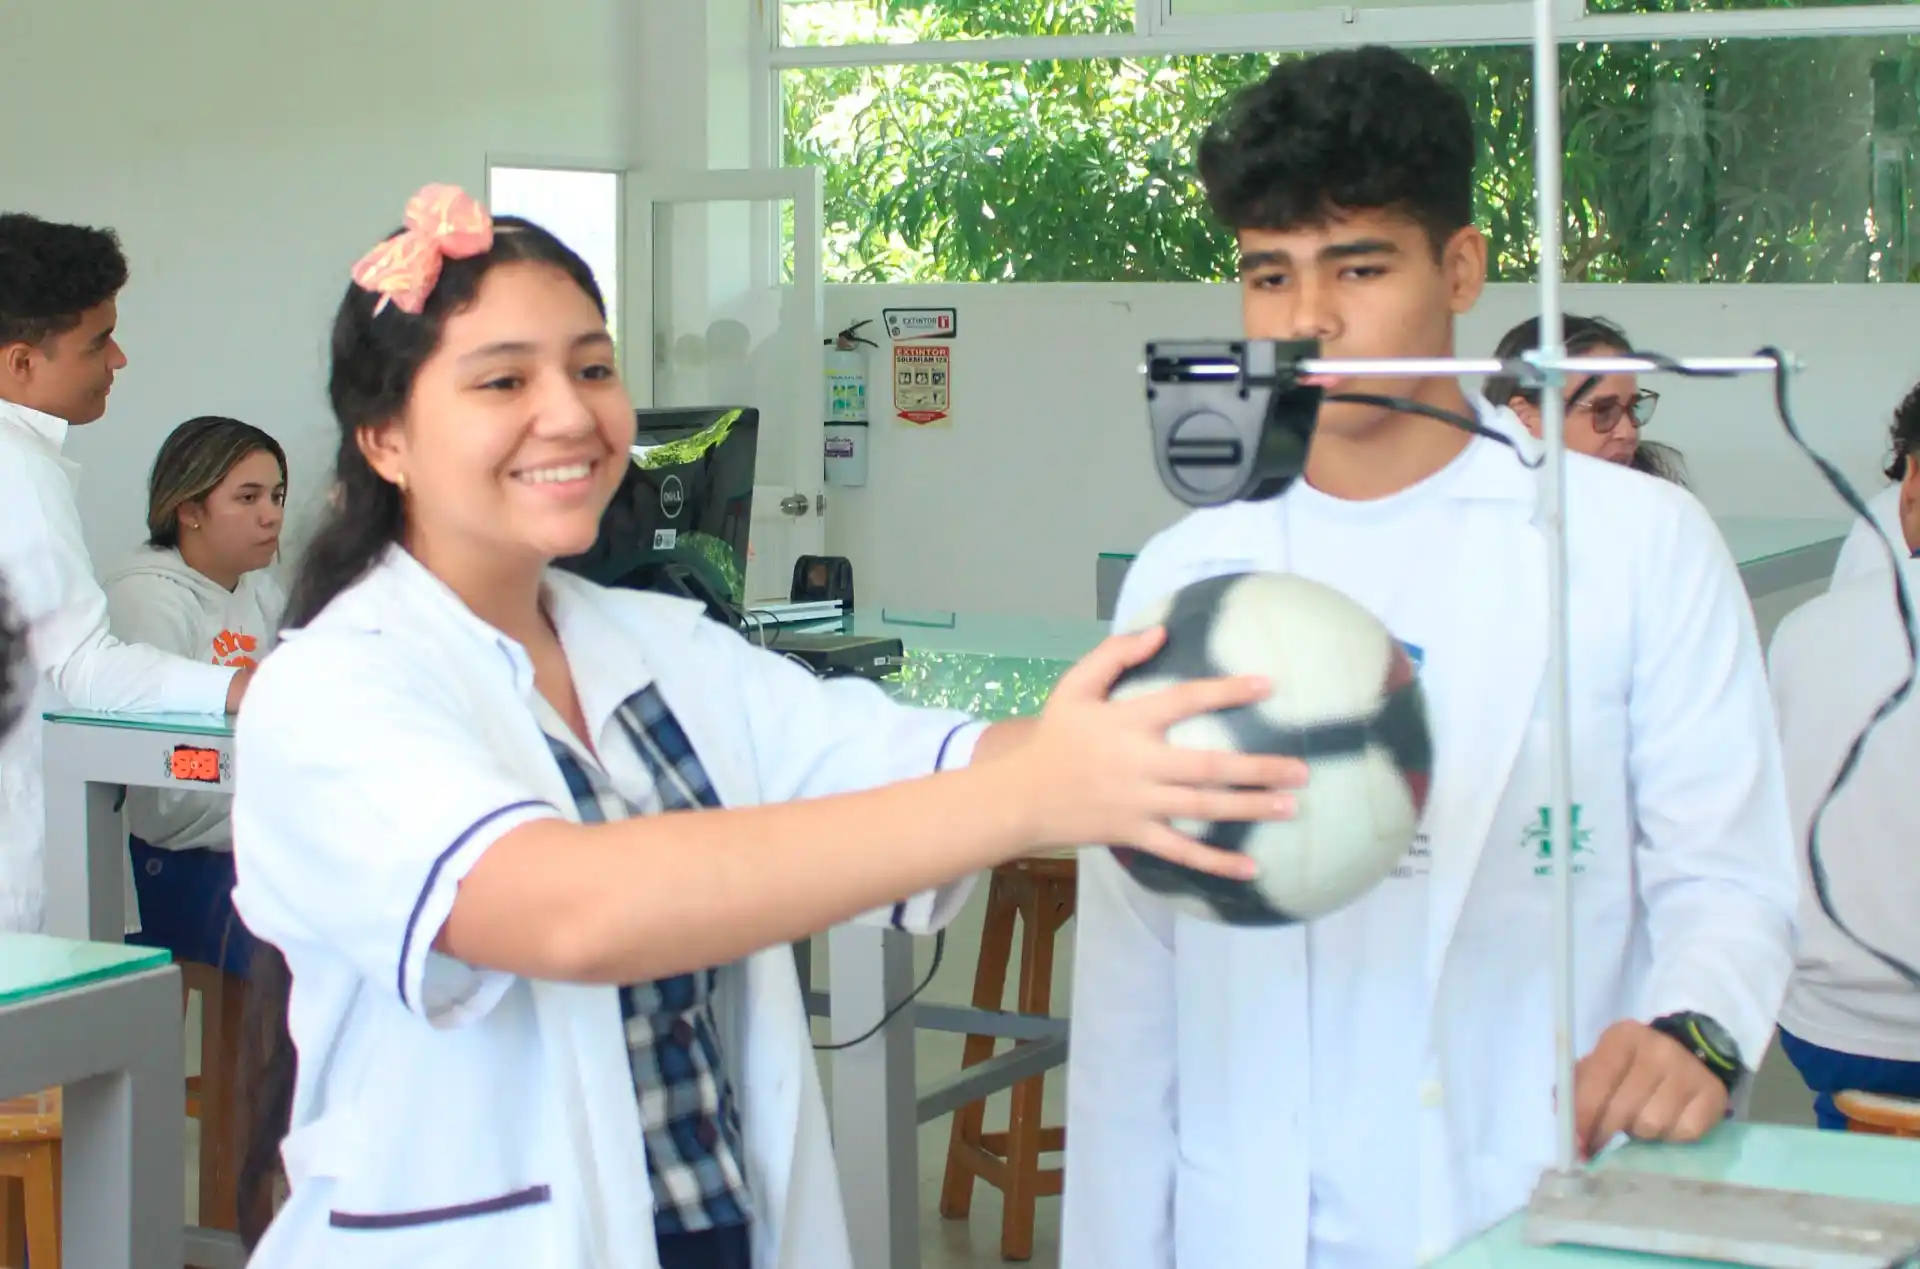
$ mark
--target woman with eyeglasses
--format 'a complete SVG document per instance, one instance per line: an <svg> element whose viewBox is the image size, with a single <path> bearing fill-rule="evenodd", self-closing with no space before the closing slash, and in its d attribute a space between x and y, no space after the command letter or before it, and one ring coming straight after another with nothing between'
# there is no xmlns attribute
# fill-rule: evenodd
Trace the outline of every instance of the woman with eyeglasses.
<svg viewBox="0 0 1920 1269"><path fill-rule="evenodd" d="M1565 441L1569 450L1626 465L1683 486L1687 484L1683 455L1671 447L1642 440L1641 434L1653 417L1659 394L1639 387L1636 376L1627 372L1596 376L1570 376L1566 388ZM1632 346L1624 331L1603 318L1568 315L1563 317L1565 345L1569 356L1631 356ZM1512 376L1493 376L1483 389L1489 402L1508 405L1536 437L1542 430L1538 389L1526 386ZM1501 340L1493 355L1502 360L1518 358L1540 346L1539 319L1535 316L1513 327Z"/></svg>

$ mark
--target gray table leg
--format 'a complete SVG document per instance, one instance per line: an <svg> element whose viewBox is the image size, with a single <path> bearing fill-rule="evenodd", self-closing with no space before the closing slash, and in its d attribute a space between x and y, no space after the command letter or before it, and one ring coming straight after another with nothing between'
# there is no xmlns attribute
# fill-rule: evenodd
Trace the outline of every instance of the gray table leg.
<svg viewBox="0 0 1920 1269"><path fill-rule="evenodd" d="M44 768L47 832L45 858L46 899L44 932L66 938L118 942L124 940L126 925L127 847L122 816L116 807L123 793L122 785L94 782L85 768L84 737L73 735L83 729L49 725Z"/></svg>
<svg viewBox="0 0 1920 1269"><path fill-rule="evenodd" d="M8 1035L0 1060L0 1097L63 1084L62 1219L63 1264L107 1269L180 1269L183 1263L184 1129L181 1095L184 1079L179 1032L179 973L171 967L111 980L0 1010L0 1027Z"/></svg>
<svg viewBox="0 0 1920 1269"><path fill-rule="evenodd" d="M864 1043L831 1053L832 1126L855 1269L919 1269L917 1113L913 1013L908 1007ZM833 1043L847 1042L871 1029L891 1006L905 999L914 986L911 937L894 930L844 924L829 931L830 1022Z"/></svg>

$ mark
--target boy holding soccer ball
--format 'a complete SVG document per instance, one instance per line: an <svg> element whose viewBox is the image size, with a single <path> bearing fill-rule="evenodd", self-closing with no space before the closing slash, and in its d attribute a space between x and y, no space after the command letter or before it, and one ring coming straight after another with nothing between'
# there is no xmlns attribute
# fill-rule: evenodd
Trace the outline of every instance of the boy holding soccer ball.
<svg viewBox="0 0 1920 1269"><path fill-rule="evenodd" d="M1734 561L1705 510L1681 487L1573 454L1566 469L1574 758L1570 852L1550 838L1547 542L1539 522L1539 474L1500 441L1392 405L1326 402L1303 477L1278 498L1199 511L1150 542L1127 578L1117 624L1200 577L1250 570L1299 574L1343 591L1374 613L1411 652L1426 697L1436 763L1419 839L1396 874L1351 905L1309 924L1247 930L1178 913L1100 854L1082 860L1063 1226L1064 1269L1401 1269L1430 1260L1522 1207L1554 1156L1554 860L1570 854L1574 877L1577 1132L1589 1153L1622 1136L1686 1142L1710 1131L1767 1047L1792 960L1797 881L1774 724L1752 616ZM1474 127L1462 97L1398 53L1369 47L1287 62L1234 101L1203 142L1199 167L1213 209L1239 236L1247 337L1318 339L1327 358L1447 357L1486 277L1486 242L1472 223ZM1477 420L1530 455L1538 452L1518 420L1443 377L1329 383L1326 390L1392 397ZM1300 796L1302 823L1314 815L1312 783Z"/></svg>

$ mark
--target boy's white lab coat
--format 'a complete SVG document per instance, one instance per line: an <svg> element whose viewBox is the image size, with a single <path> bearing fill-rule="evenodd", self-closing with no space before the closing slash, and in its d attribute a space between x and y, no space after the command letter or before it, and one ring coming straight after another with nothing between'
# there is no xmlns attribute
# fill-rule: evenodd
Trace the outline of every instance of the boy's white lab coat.
<svg viewBox="0 0 1920 1269"><path fill-rule="evenodd" d="M1828 589L1834 591L1861 577L1883 574L1888 570L1887 542L1880 535L1884 533L1893 546L1895 559L1905 554L1900 548L1904 541L1904 532L1899 519L1900 484L1896 483L1884 489L1866 502L1869 518L1856 518L1837 556Z"/></svg>
<svg viewBox="0 0 1920 1269"><path fill-rule="evenodd" d="M527 819L577 813L528 702L534 687L525 652L476 618L405 552L397 551L265 660L237 723L236 905L253 931L284 950L294 977L290 1022L300 1058L292 1131L283 1148L292 1195L250 1263L257 1269L409 1269L500 1264L522 1269L655 1269L652 1192L615 988L538 982L472 969L429 949L462 877L492 840ZM593 736L630 692L652 680L678 718L725 806L821 795L913 776L966 761L980 730L960 715L900 709L872 684L824 681L704 620L698 606L647 594L611 592L554 572L548 594ZM850 1261L834 1161L793 955L784 944L723 969L717 1012L742 1115L756 1269L839 1269ZM967 882L873 914L919 930L945 922L965 898Z"/></svg>
<svg viewBox="0 0 1920 1269"><path fill-rule="evenodd" d="M1795 874L1774 724L1749 604L1725 542L1695 498L1674 484L1576 454L1567 460L1574 802L1580 806L1575 900L1578 1054L1614 1021L1695 1008L1726 1024L1750 1062L1764 1055L1790 967ZM1524 1205L1541 1170L1554 1164L1554 881L1541 871L1540 809L1549 805L1547 542L1536 521L1537 474L1516 462L1490 465L1487 482L1457 504L1459 538L1430 560L1456 595L1444 639L1426 641L1425 691L1436 726L1436 765L1423 827L1432 840L1427 1024L1365 1038L1369 1050L1420 1053L1419 1119L1370 1150L1416 1153L1423 1192L1375 1195L1364 1218L1415 1229L1423 1263ZM1082 858L1063 1219L1063 1269L1300 1269L1308 1263L1311 1163L1306 1149L1316 1080L1368 1081L1367 1070L1312 1071L1305 929L1235 930L1183 915L1134 885L1103 852ZM1194 513L1148 546L1130 572L1118 619L1200 577L1247 569L1286 570L1286 518L1276 501ZM1504 411L1483 418L1535 450Z"/></svg>
<svg viewBox="0 0 1920 1269"><path fill-rule="evenodd" d="M233 669L188 660L145 645L121 642L109 632L108 603L93 571L75 501L80 467L62 453L69 428L63 420L0 400L0 576L28 630L35 689L27 713L10 737L0 738L0 931L39 931L44 917L45 810L42 765L42 713L64 707L112 711L223 714ZM128 872L128 913L136 911ZM81 850L84 843L59 843L56 848Z"/></svg>
<svg viewBox="0 0 1920 1269"><path fill-rule="evenodd" d="M1920 872L1913 866L1916 829L1920 824L1920 780L1915 779L1915 755L1920 753L1920 693L1875 724L1873 715L1910 672L1909 650L1889 574L1866 572L1795 610L1781 622L1770 649L1772 691L1780 721L1788 794L1797 837L1804 838L1853 745L1871 722L1873 731L1843 789L1820 819L1820 846L1829 903L1854 934L1869 946L1912 965L1920 964ZM1920 1062L1920 991L1849 936L1820 909L1809 861L1802 850L1802 929L1796 971L1781 1009L1780 1026L1800 1040L1844 1053L1901 1062ZM1900 562L1910 595L1920 595L1920 557ZM1906 548L1904 530L1894 540Z"/></svg>

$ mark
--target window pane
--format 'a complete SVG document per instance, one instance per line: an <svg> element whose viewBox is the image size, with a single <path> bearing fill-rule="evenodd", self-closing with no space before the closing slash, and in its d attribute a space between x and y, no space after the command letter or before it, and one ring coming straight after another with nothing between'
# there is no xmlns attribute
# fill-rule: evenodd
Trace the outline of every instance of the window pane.
<svg viewBox="0 0 1920 1269"><path fill-rule="evenodd" d="M1828 8L1864 5L1895 5L1920 3L1920 0L1587 0L1586 9L1588 13L1631 13L1766 9L1771 8Z"/></svg>
<svg viewBox="0 0 1920 1269"><path fill-rule="evenodd" d="M1920 0L1586 0L1586 11L1591 14L1746 10L1768 8L1824 8L1875 5L1920 4ZM1177 19L1310 12L1326 8L1325 0L1170 0L1169 13ZM1351 7L1374 9L1451 6L1466 3L1486 3L1490 0L1366 0ZM1525 5L1531 0L1507 0Z"/></svg>
<svg viewBox="0 0 1920 1269"><path fill-rule="evenodd" d="M1211 223L1192 175L1194 138L1228 93L1266 73L1270 58L1245 56L792 70L783 77L787 162L825 167L828 281L1176 281L1232 277L1231 238ZM1566 45L1562 50L1566 277L1582 281L1761 282L1920 281L1920 220L1914 218L1920 41L1877 37ZM1500 281L1534 277L1535 231L1530 49L1505 47L1431 50L1417 56L1466 92L1481 127L1478 215L1491 240L1491 274Z"/></svg>
<svg viewBox="0 0 1920 1269"><path fill-rule="evenodd" d="M837 46L987 38L1132 32L1135 27L1134 0L780 0L781 43L791 46Z"/></svg>
<svg viewBox="0 0 1920 1269"><path fill-rule="evenodd" d="M488 208L496 215L515 215L539 224L571 248L591 269L608 306L610 329L618 336L618 309L620 221L619 177L611 172L494 166L489 169Z"/></svg>
<svg viewBox="0 0 1920 1269"><path fill-rule="evenodd" d="M1326 10L1326 0L1171 0L1167 10L1172 19L1183 20L1262 15L1309 13ZM1362 0L1345 8L1392 9L1415 7L1455 7L1468 3L1500 2L1500 0ZM1528 5L1531 0L1504 0L1508 3Z"/></svg>

